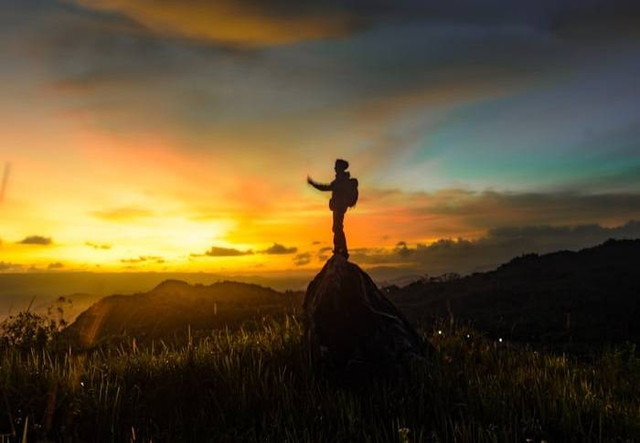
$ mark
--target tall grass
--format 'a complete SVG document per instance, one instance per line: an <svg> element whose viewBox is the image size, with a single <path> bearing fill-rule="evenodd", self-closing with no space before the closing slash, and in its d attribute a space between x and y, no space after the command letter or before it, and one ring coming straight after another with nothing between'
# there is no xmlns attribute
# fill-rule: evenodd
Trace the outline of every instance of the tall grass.
<svg viewBox="0 0 640 443"><path fill-rule="evenodd" d="M293 317L266 323L261 330L214 331L207 336L177 344L158 342L140 348L133 342L82 353L67 352L3 350L0 371L0 431L9 441L20 441L26 428L27 440L102 441L145 441L374 442L527 441L640 441L640 359L634 348L608 351L592 363L580 363L566 357L549 355L489 340L462 326L425 333L439 352L428 362L414 364L401 380L372 382L363 389L352 389L327 382L313 368L302 340L302 325Z"/></svg>

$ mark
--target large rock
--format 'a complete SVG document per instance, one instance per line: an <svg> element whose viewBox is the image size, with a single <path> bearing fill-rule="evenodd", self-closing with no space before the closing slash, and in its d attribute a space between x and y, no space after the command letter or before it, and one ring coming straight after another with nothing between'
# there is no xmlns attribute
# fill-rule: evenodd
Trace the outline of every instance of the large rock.
<svg viewBox="0 0 640 443"><path fill-rule="evenodd" d="M377 287L368 274L340 255L334 255L309 285L306 294L304 304L306 336L315 358L337 370L365 369L367 372L397 368L409 360L424 356L428 344L423 341L403 315L384 295Z"/></svg>

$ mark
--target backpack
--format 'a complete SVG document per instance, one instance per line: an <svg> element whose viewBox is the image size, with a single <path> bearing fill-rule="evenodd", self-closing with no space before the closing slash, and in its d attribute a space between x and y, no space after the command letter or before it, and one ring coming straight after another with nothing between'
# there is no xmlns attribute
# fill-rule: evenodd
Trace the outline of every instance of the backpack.
<svg viewBox="0 0 640 443"><path fill-rule="evenodd" d="M348 207L353 207L356 205L358 198L358 180L354 178L350 178L348 181L348 185L345 191L345 202Z"/></svg>

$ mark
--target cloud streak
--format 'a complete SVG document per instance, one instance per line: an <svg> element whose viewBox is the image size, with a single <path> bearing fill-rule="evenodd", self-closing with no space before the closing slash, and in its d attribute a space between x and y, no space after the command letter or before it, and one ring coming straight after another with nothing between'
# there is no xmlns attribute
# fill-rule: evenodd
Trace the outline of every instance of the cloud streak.
<svg viewBox="0 0 640 443"><path fill-rule="evenodd" d="M133 2L125 0L76 0L79 5L97 10L120 13L137 22L156 33L190 39L248 48L287 44L307 40L341 37L349 34L357 25L357 19L336 7L326 9L297 7L292 3L276 1L245 1L221 0L215 1L195 0L187 2L176 0L140 0Z"/></svg>
<svg viewBox="0 0 640 443"><path fill-rule="evenodd" d="M585 29L602 33L635 33L640 21L640 9L633 0L598 0L587 2L576 0L553 1L545 0L526 4L507 0L492 0L481 4L474 0L424 2L413 0L350 2L331 0L320 3L306 0L293 1L273 0L216 1L194 0L187 2L176 0L140 0L133 2L125 0L75 0L76 4L89 9L121 14L158 34L238 47L251 48L296 43L302 41L344 37L362 29L400 19L429 21L433 23L466 24L489 24L495 26L528 26L553 31L565 37L581 37Z"/></svg>
<svg viewBox="0 0 640 443"><path fill-rule="evenodd" d="M113 208L115 209L93 211L89 213L94 217L107 221L116 222L125 222L154 216L153 211L143 208L135 206L125 206L127 207Z"/></svg>
<svg viewBox="0 0 640 443"><path fill-rule="evenodd" d="M160 264L165 263L165 259L163 257L157 256L140 256L136 258L122 259L120 261L121 263L130 264L136 264L152 262L158 264Z"/></svg>
<svg viewBox="0 0 640 443"><path fill-rule="evenodd" d="M26 237L22 240L18 242L19 244L30 245L37 245L48 246L52 244L53 242L52 238L38 235L31 235L33 236L28 236Z"/></svg>
<svg viewBox="0 0 640 443"><path fill-rule="evenodd" d="M103 244L91 242L85 242L85 245L94 249L103 250L108 250L112 248L112 246L108 244Z"/></svg>
<svg viewBox="0 0 640 443"><path fill-rule="evenodd" d="M0 186L0 202L1 204L4 200L7 187L11 169L11 165L7 162L4 166L2 180Z"/></svg>

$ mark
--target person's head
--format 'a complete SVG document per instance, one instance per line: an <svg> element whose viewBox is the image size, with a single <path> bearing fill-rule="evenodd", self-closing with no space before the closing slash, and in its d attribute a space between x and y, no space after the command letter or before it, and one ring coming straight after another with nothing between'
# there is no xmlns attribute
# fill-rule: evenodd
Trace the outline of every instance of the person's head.
<svg viewBox="0 0 640 443"><path fill-rule="evenodd" d="M348 168L349 167L349 163L345 160L341 159L336 159L334 169L336 173L341 173L345 172Z"/></svg>

